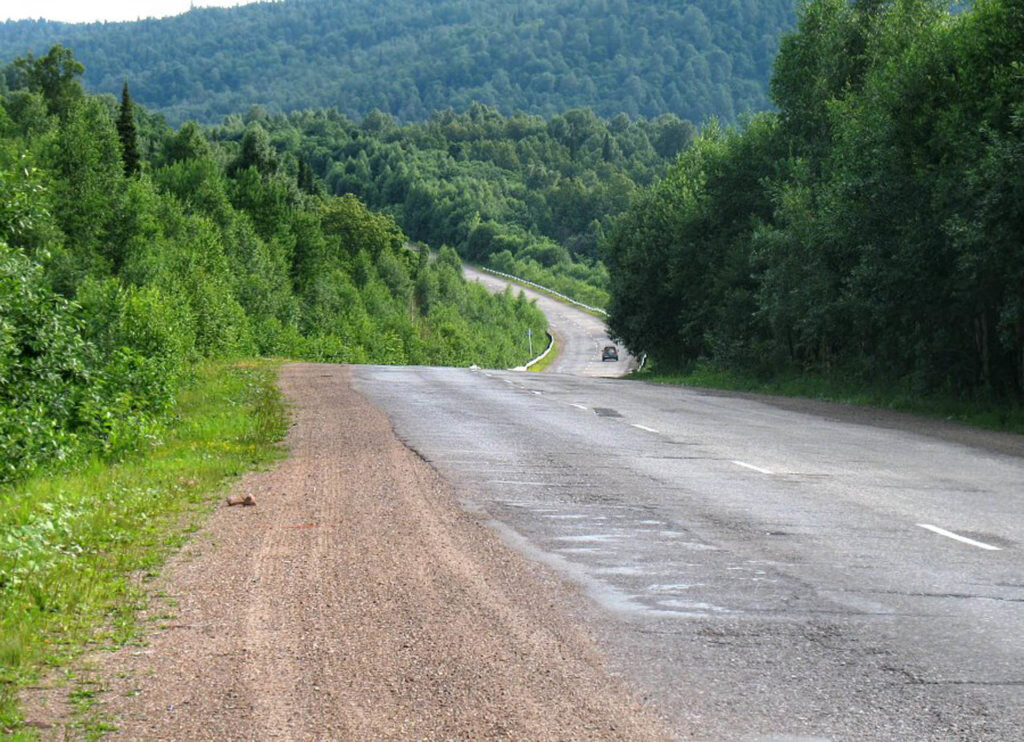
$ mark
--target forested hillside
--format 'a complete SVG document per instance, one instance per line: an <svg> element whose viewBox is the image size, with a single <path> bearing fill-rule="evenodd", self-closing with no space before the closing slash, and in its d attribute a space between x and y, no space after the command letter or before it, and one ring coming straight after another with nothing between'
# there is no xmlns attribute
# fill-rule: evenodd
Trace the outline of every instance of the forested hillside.
<svg viewBox="0 0 1024 742"><path fill-rule="evenodd" d="M669 112L698 123L713 115L729 120L746 111L768 107L768 77L780 34L795 23L794 0L527 0L511 3L495 0L285 0L230 9L197 9L172 19L81 25L28 21L0 24L0 59L43 54L56 42L70 48L86 66L84 81L90 91L118 94L127 79L141 104L166 114L173 123L191 119L210 123L259 103L272 112L329 107L359 119L376 108L408 122L451 107L461 112L477 101L509 115L517 111L549 115L587 106L606 118L621 113L654 117Z"/></svg>
<svg viewBox="0 0 1024 742"><path fill-rule="evenodd" d="M520 114L508 117L477 103L465 113L441 112L424 122L400 125L386 114L375 113L356 123L333 111L306 111L284 116L253 109L245 117L231 116L209 134L227 152L236 152L249 134L268 137L275 150L301 166L306 188L318 188L335 195L354 194L374 208L386 209L412 238L434 245L453 245L464 257L537 281L591 304L602 306L607 302L608 276L598 257L604 236L641 186L649 185L697 134L694 126L668 113L652 121L620 115L608 121L587 110L572 110L548 119Z"/></svg>
<svg viewBox="0 0 1024 742"><path fill-rule="evenodd" d="M646 350L661 367L683 367L700 362L770 375L794 370L845 376L865 385L884 384L916 394L933 392L1020 402L1024 393L1024 0L980 0L951 13L950 4L929 0L896 0L851 3L846 0L809 0L802 9L798 30L784 39L771 86L778 113L762 114L738 130L708 127L662 181L645 193L615 227L607 254L612 286L611 326L635 352Z"/></svg>
<svg viewBox="0 0 1024 742"><path fill-rule="evenodd" d="M261 127L247 129L232 149L212 144L193 123L175 132L137 106L125 88L119 105L109 98L84 95L77 79L82 66L62 47L15 65L25 84L0 98L0 484L24 476L40 465L129 450L156 433L195 363L208 358L242 358L258 354L341 362L513 366L528 360L528 330L542 335L546 322L536 307L509 293L495 297L463 279L458 255L443 247L435 260L405 248L406 239L392 217L373 212L353 195L332 196L317 192L289 152L276 152Z"/></svg>

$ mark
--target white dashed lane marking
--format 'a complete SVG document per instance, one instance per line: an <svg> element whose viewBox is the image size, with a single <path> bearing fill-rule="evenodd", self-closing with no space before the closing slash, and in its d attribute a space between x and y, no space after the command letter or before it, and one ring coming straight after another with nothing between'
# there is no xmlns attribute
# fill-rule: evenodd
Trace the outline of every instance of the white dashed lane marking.
<svg viewBox="0 0 1024 742"><path fill-rule="evenodd" d="M992 551L998 551L1002 548L972 539L938 527L934 525L919 523L918 526L937 534L981 549Z"/></svg>
<svg viewBox="0 0 1024 742"><path fill-rule="evenodd" d="M732 463L738 466L752 470L762 474L769 475L773 474L773 472L769 470L759 467L737 460L733 460Z"/></svg>

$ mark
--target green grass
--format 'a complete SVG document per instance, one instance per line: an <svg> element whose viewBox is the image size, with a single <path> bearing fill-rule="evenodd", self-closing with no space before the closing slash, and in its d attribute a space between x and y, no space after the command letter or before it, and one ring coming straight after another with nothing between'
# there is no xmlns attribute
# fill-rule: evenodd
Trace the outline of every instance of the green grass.
<svg viewBox="0 0 1024 742"><path fill-rule="evenodd" d="M796 374L765 379L714 368L706 365L699 365L687 372L675 373L646 370L632 377L640 380L722 390L814 399L845 404L888 409L957 422L974 427L1020 434L1024 434L1024 409L1021 405L985 399L963 399L950 395L935 393L925 395L915 392L907 385L898 384L869 386L852 379Z"/></svg>
<svg viewBox="0 0 1024 742"><path fill-rule="evenodd" d="M234 365L212 364L197 369L194 382L180 395L175 418L166 425L160 442L118 463L95 461L70 472L45 474L0 490L0 732L14 739L34 739L32 731L20 727L18 691L59 667L71 676L71 662L89 648L123 644L136 637L135 615L146 599L145 582L202 522L228 481L281 456L277 442L286 430L286 410L275 385L278 365L261 362ZM89 686L71 688L73 706L84 709L94 694Z"/></svg>
<svg viewBox="0 0 1024 742"><path fill-rule="evenodd" d="M543 372L557 359L559 352L559 347L553 335L552 336L551 344L552 346L550 352L542 360L535 364L529 366L528 371L533 372Z"/></svg>
<svg viewBox="0 0 1024 742"><path fill-rule="evenodd" d="M607 314L602 308L592 309L580 305L588 303L567 292L561 295L553 289L548 288L539 281L518 277L507 273L500 277L516 285L536 292L598 318L607 319ZM472 263L466 263L479 270L489 272L498 270L489 266ZM607 297L594 301L598 304L606 305L608 301ZM597 290L590 284L578 282L592 289Z"/></svg>

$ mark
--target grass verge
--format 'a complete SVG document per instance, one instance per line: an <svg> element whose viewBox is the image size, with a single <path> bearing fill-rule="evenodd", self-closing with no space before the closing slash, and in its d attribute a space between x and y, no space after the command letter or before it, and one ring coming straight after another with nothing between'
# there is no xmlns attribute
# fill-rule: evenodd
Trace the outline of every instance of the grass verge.
<svg viewBox="0 0 1024 742"><path fill-rule="evenodd" d="M607 313L602 309L592 307L578 299L567 294L562 294L539 283L505 273L506 274L497 276L513 284L522 288L531 290L598 318L607 319ZM497 269L478 264L469 264L475 268L492 274Z"/></svg>
<svg viewBox="0 0 1024 742"><path fill-rule="evenodd" d="M670 373L654 370L642 372L631 377L639 380L732 391L813 399L844 404L887 409L956 422L973 427L1020 434L1024 434L1024 409L1019 405L983 399L966 400L943 394L920 395L909 388L896 385L869 387L852 380L805 375L782 376L767 380L701 365L686 373Z"/></svg>
<svg viewBox="0 0 1024 742"><path fill-rule="evenodd" d="M35 739L34 731L23 727L18 704L19 691L59 668L71 676L70 663L88 649L126 643L136 636L135 614L145 600L144 584L199 525L228 481L283 455L277 443L287 428L286 410L275 384L279 364L258 362L241 364L210 364L197 369L194 382L180 394L175 418L167 424L160 442L117 463L95 461L69 472L38 476L0 491L0 732L12 739ZM78 702L88 689L71 689L72 700Z"/></svg>
<svg viewBox="0 0 1024 742"><path fill-rule="evenodd" d="M528 367L528 371L533 372L543 372L556 360L559 354L559 346L557 340L554 335L552 335L550 352L539 362Z"/></svg>

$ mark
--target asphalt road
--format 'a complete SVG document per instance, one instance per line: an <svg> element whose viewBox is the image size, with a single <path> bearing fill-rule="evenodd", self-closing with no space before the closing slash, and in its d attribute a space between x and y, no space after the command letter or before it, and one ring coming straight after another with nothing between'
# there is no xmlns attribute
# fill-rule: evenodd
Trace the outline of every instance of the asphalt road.
<svg viewBox="0 0 1024 742"><path fill-rule="evenodd" d="M355 370L357 389L389 416L398 435L457 487L464 506L488 521L512 547L560 572L584 594L580 617L597 631L614 671L632 681L684 740L1024 740L1024 440L1010 436L971 438L951 426L902 424L813 404L782 403L594 376L622 374L631 362L601 365L598 352L607 339L600 322L543 297L537 301L564 342L562 364L545 374L455 369L363 367Z"/></svg>
<svg viewBox="0 0 1024 742"><path fill-rule="evenodd" d="M513 547L565 574L590 597L587 619L597 626L614 668L633 680L686 740L1024 740L1024 459L953 444L915 433L838 421L745 399L634 382L544 374L448 369L363 367L356 371L358 389L389 415L399 436L458 487L465 507L487 518Z"/></svg>
<svg viewBox="0 0 1024 742"><path fill-rule="evenodd" d="M556 337L557 349L556 360L545 370L550 373L559 373L593 377L619 377L627 374L636 368L638 362L623 348L619 347L620 357L618 362L603 362L601 358L602 349L609 344L617 344L609 336L602 319L567 305L548 296L517 284L512 284L516 293L521 291L530 299L536 301L538 306L547 316L551 330ZM509 283L502 278L468 267L463 268L468 279L475 281L496 292L503 290ZM536 341L537 355L543 351L543 345Z"/></svg>

